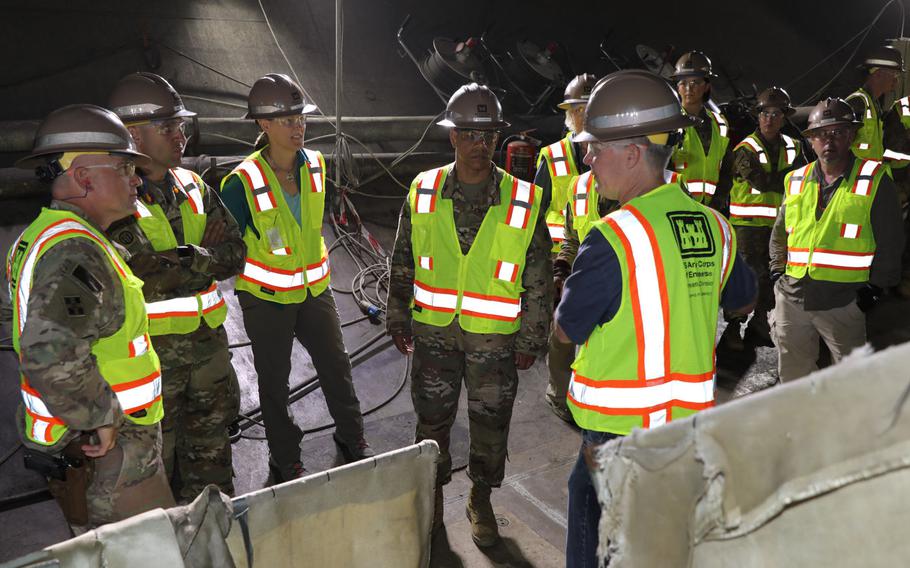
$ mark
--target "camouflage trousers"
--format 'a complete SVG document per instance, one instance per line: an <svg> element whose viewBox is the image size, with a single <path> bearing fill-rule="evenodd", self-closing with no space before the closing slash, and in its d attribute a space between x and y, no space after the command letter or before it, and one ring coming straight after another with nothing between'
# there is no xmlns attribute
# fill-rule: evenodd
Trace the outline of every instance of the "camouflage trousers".
<svg viewBox="0 0 910 568"><path fill-rule="evenodd" d="M737 240L737 249L745 261L755 273L757 282L757 297L755 309L747 327L764 338L770 337L770 326L768 320L769 312L774 309L775 303L774 295L770 281L769 268L770 259L769 252L769 243L771 235L771 227L734 226ZM725 313L725 320L730 321L738 319Z"/></svg>
<svg viewBox="0 0 910 568"><path fill-rule="evenodd" d="M162 371L164 414L162 425L163 444L162 455L166 472L176 498L183 503L192 501L209 484L216 484L222 492L232 495L234 491L232 476L232 453L227 428L237 417L240 406L240 391L237 378L231 362L227 336L223 325L213 330L203 322L199 329L189 334L153 337L153 345L160 358Z"/></svg>
<svg viewBox="0 0 910 568"><path fill-rule="evenodd" d="M158 507L165 508L175 505L165 474L161 456L161 438L160 425L141 426L125 420L118 431L115 447L102 457L92 460L94 471L92 481L86 492L90 526L96 526L121 520Z"/></svg>
<svg viewBox="0 0 910 568"><path fill-rule="evenodd" d="M498 488L503 480L508 447L508 434L518 381L514 358L513 336L463 333L456 323L444 328L414 324L414 348L411 381L411 396L417 417L416 442L428 439L435 440L441 449L437 470L437 486L447 483L451 478L452 459L449 450L451 429L456 417L462 382L466 385L470 441L468 475L474 482Z"/></svg>
<svg viewBox="0 0 910 568"><path fill-rule="evenodd" d="M555 327L551 327L548 343L547 363L549 374L548 384L546 394L547 402L555 412L566 419L571 420L571 415L566 402L567 393L572 371L571 366L575 358L575 345L570 343L563 343L556 337Z"/></svg>

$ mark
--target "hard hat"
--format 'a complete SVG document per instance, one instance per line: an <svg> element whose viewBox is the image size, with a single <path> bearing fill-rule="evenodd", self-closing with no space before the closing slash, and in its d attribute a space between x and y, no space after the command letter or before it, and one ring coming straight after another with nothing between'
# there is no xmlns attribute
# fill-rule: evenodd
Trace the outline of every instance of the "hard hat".
<svg viewBox="0 0 910 568"><path fill-rule="evenodd" d="M51 112L40 125L36 134L32 154L17 161L16 166L20 168L29 169L45 165L56 160L65 153L77 152L94 153L108 153L128 156L140 167L147 167L152 160L144 154L138 152L132 137L122 122L113 112L98 106L87 104L77 104L64 107ZM55 173L60 173L67 168L64 166Z"/></svg>
<svg viewBox="0 0 910 568"><path fill-rule="evenodd" d="M862 123L856 120L854 112L851 106L845 100L838 98L828 98L818 102L809 114L808 124L806 129L801 132L805 136L810 136L811 132L818 129L830 126L843 125L850 126L856 129L862 126Z"/></svg>
<svg viewBox="0 0 910 568"><path fill-rule="evenodd" d="M573 141L580 142L610 141L675 131L700 123L698 118L682 114L679 97L673 88L662 78L650 72L641 70L625 70L615 72L600 80L592 93L586 109L583 131L573 137Z"/></svg>
<svg viewBox="0 0 910 568"><path fill-rule="evenodd" d="M258 79L251 88L248 98L248 111L244 118L251 119L267 119L277 117L312 113L317 109L316 105L307 103L300 86L288 76L284 74L270 73Z"/></svg>
<svg viewBox="0 0 910 568"><path fill-rule="evenodd" d="M766 107L777 107L787 116L791 115L797 111L791 106L791 100L788 94L783 88L772 86L759 93L757 97L757 102L754 108L756 114Z"/></svg>
<svg viewBox="0 0 910 568"><path fill-rule="evenodd" d="M682 55L677 61L675 65L675 72L670 76L672 80L676 81L685 77L699 77L707 79L712 79L717 77L712 71L712 65L710 59L703 53L699 51L691 51Z"/></svg>
<svg viewBox="0 0 910 568"><path fill-rule="evenodd" d="M109 98L108 106L126 125L142 121L167 119L196 116L196 113L186 110L180 96L167 80L156 74L144 72L138 72L123 77L116 85Z"/></svg>
<svg viewBox="0 0 910 568"><path fill-rule="evenodd" d="M487 87L473 82L462 86L452 95L447 104L443 120L439 121L437 125L453 128L461 128L483 130L491 130L508 127L510 123L503 121L502 108L497 96Z"/></svg>
<svg viewBox="0 0 910 568"><path fill-rule="evenodd" d="M561 110L568 110L572 105L579 104L587 104L589 100L591 92L596 85L597 79L593 74L586 74L588 73L575 76L568 84L564 92L564 101L557 105Z"/></svg>
<svg viewBox="0 0 910 568"><path fill-rule="evenodd" d="M903 59L901 52L895 48L890 46L880 46L871 51L863 62L859 67L867 69L876 68L884 68L896 70L901 72L905 71Z"/></svg>

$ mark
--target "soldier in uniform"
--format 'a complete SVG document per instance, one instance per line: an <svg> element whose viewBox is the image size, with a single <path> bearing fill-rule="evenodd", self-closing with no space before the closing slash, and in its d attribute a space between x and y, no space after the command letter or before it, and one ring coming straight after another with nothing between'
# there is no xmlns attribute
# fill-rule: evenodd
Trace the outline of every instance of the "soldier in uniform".
<svg viewBox="0 0 910 568"><path fill-rule="evenodd" d="M36 168L41 178L52 183L52 202L13 244L6 262L13 309L13 343L20 360L20 382L22 399L17 420L28 453L27 464L53 478L50 486L72 524L93 526L113 522L150 509L174 505L160 456L161 382L158 359L150 343L141 281L133 275L124 258L129 254L106 238L103 231L114 221L135 211L136 189L140 182L135 173L136 165L148 165L149 158L139 153L126 128L113 113L92 105L74 105L53 111L38 128L33 153L16 164L22 168ZM86 488L77 486L80 479L91 479Z"/></svg>
<svg viewBox="0 0 910 568"><path fill-rule="evenodd" d="M581 160L586 149L579 144L572 141L572 136L580 131L588 98L597 80L593 74L580 74L567 84L564 94L564 101L557 106L565 112L565 125L568 132L564 138L542 149L539 155L534 183L541 188L546 206L545 217L547 226L553 245L552 251L556 257L553 263L557 302L561 287L571 268L571 260L568 265L558 260L563 243L567 236L567 206L571 200L570 186L577 176L586 169ZM548 346L547 360L549 375L546 397L548 405L557 416L567 422L573 423L565 401L572 361L574 357L574 348L557 340L551 331Z"/></svg>
<svg viewBox="0 0 910 568"><path fill-rule="evenodd" d="M744 338L740 334L745 318L726 313L727 326L722 336L725 344L735 350L741 350L745 347L743 339L754 345L773 346L767 314L775 306L768 270L769 257L768 250L771 230L783 197L784 190L783 179L786 173L802 164L802 154L800 142L780 132L787 117L794 113L788 94L782 88L772 87L759 93L755 110L758 116L759 128L734 147L734 180L728 217L736 232L738 245L744 259L756 274L759 292L755 310L747 326Z"/></svg>
<svg viewBox="0 0 910 568"><path fill-rule="evenodd" d="M190 502L209 484L217 485L222 492L233 495L231 447L227 429L239 413L240 393L223 324L228 310L216 283L242 271L246 249L236 224L216 193L196 173L180 167L186 140L185 119L192 116L173 87L163 77L150 73L135 73L122 78L111 93L108 106L123 120L141 152L151 157L151 163L142 167L137 212L111 225L108 235L131 252L130 267L143 280L152 339L161 360L165 416L162 422L164 464L177 501Z"/></svg>
<svg viewBox="0 0 910 568"><path fill-rule="evenodd" d="M418 420L416 440L433 439L442 452L438 466L434 531L442 525L442 486L451 479L450 431L455 419L462 380L467 387L470 439L468 474L473 483L466 511L472 527L472 538L479 547L492 546L500 539L490 500L492 488L499 487L504 476L510 418L517 388L517 370L528 370L546 343L552 308L552 271L549 256L550 242L540 209L541 189L496 167L491 161L500 129L506 126L498 99L487 87L472 83L459 88L448 101L444 119L437 124L450 128L449 138L455 150L455 163L421 173L411 185L408 201L402 207L392 261L386 326L401 354L413 353L412 398Z"/></svg>
<svg viewBox="0 0 910 568"><path fill-rule="evenodd" d="M347 462L373 457L374 453L364 437L363 417L353 384L351 364L344 344L341 324L330 285L329 258L322 234L324 211L326 167L322 153L304 148L306 116L317 108L305 102L301 88L285 74L268 74L255 82L249 94L247 118L256 120L262 131L255 151L222 180L222 193L226 205L237 221L248 249L246 262L235 286L247 333L251 341L273 477L280 482L306 475L300 454L303 432L293 421L288 406L292 346L295 338L307 349L318 375L319 384L336 427L333 437Z"/></svg>

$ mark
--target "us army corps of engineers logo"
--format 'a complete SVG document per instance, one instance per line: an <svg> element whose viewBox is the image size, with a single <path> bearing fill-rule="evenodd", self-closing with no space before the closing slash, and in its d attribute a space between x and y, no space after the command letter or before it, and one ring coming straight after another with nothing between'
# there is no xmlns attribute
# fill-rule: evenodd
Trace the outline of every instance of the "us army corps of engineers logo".
<svg viewBox="0 0 910 568"><path fill-rule="evenodd" d="M703 213L691 212L669 212L667 215L683 259L689 258L710 257L715 254L715 245L712 233L708 224L708 219Z"/></svg>

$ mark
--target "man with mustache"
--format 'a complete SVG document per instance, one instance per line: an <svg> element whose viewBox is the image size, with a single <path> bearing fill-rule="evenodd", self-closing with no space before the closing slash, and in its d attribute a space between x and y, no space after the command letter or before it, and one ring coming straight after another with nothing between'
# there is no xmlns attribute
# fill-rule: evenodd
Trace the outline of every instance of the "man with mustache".
<svg viewBox="0 0 910 568"><path fill-rule="evenodd" d="M151 157L151 163L141 168L142 179L136 213L120 220L107 229L109 236L132 252L131 268L145 281L143 288L148 305L150 334L161 359L165 416L162 425L164 465L178 502L190 502L210 483L229 495L233 493L231 449L227 429L239 412L240 393L223 324L228 310L216 283L242 271L246 249L235 222L217 195L196 173L180 167L186 141L186 119L196 114L186 110L179 95L165 79L152 73L134 73L120 80L110 95L109 106L124 122L139 149Z"/></svg>
<svg viewBox="0 0 910 568"><path fill-rule="evenodd" d="M820 337L826 342L835 363L866 342L865 313L874 306L883 288L896 285L900 278L900 261L903 244L902 222L895 187L881 162L855 157L851 149L859 123L848 103L841 99L829 98L819 102L810 113L808 127L803 133L810 141L818 160L788 174L784 179L785 198L773 227L770 245L770 271L775 293L772 327L772 336L779 350L779 377L782 382L796 379L817 370Z"/></svg>
<svg viewBox="0 0 910 568"><path fill-rule="evenodd" d="M439 444L441 455L437 470L434 533L442 527L443 485L451 480L450 432L455 419L462 382L466 384L470 434L468 476L473 482L466 509L475 543L481 547L494 546L500 539L490 499L492 489L500 486L504 476L509 426L518 383L518 370L528 370L546 344L552 309L552 271L549 253L551 242L541 212L541 188L513 177L491 162L500 130L510 125L503 120L500 102L489 88L474 83L463 86L450 97L441 126L449 128L449 139L455 151L455 163L421 173L412 184L407 202L402 207L392 260L386 327L401 354L413 353L412 398L417 416L416 440L433 439Z"/></svg>

